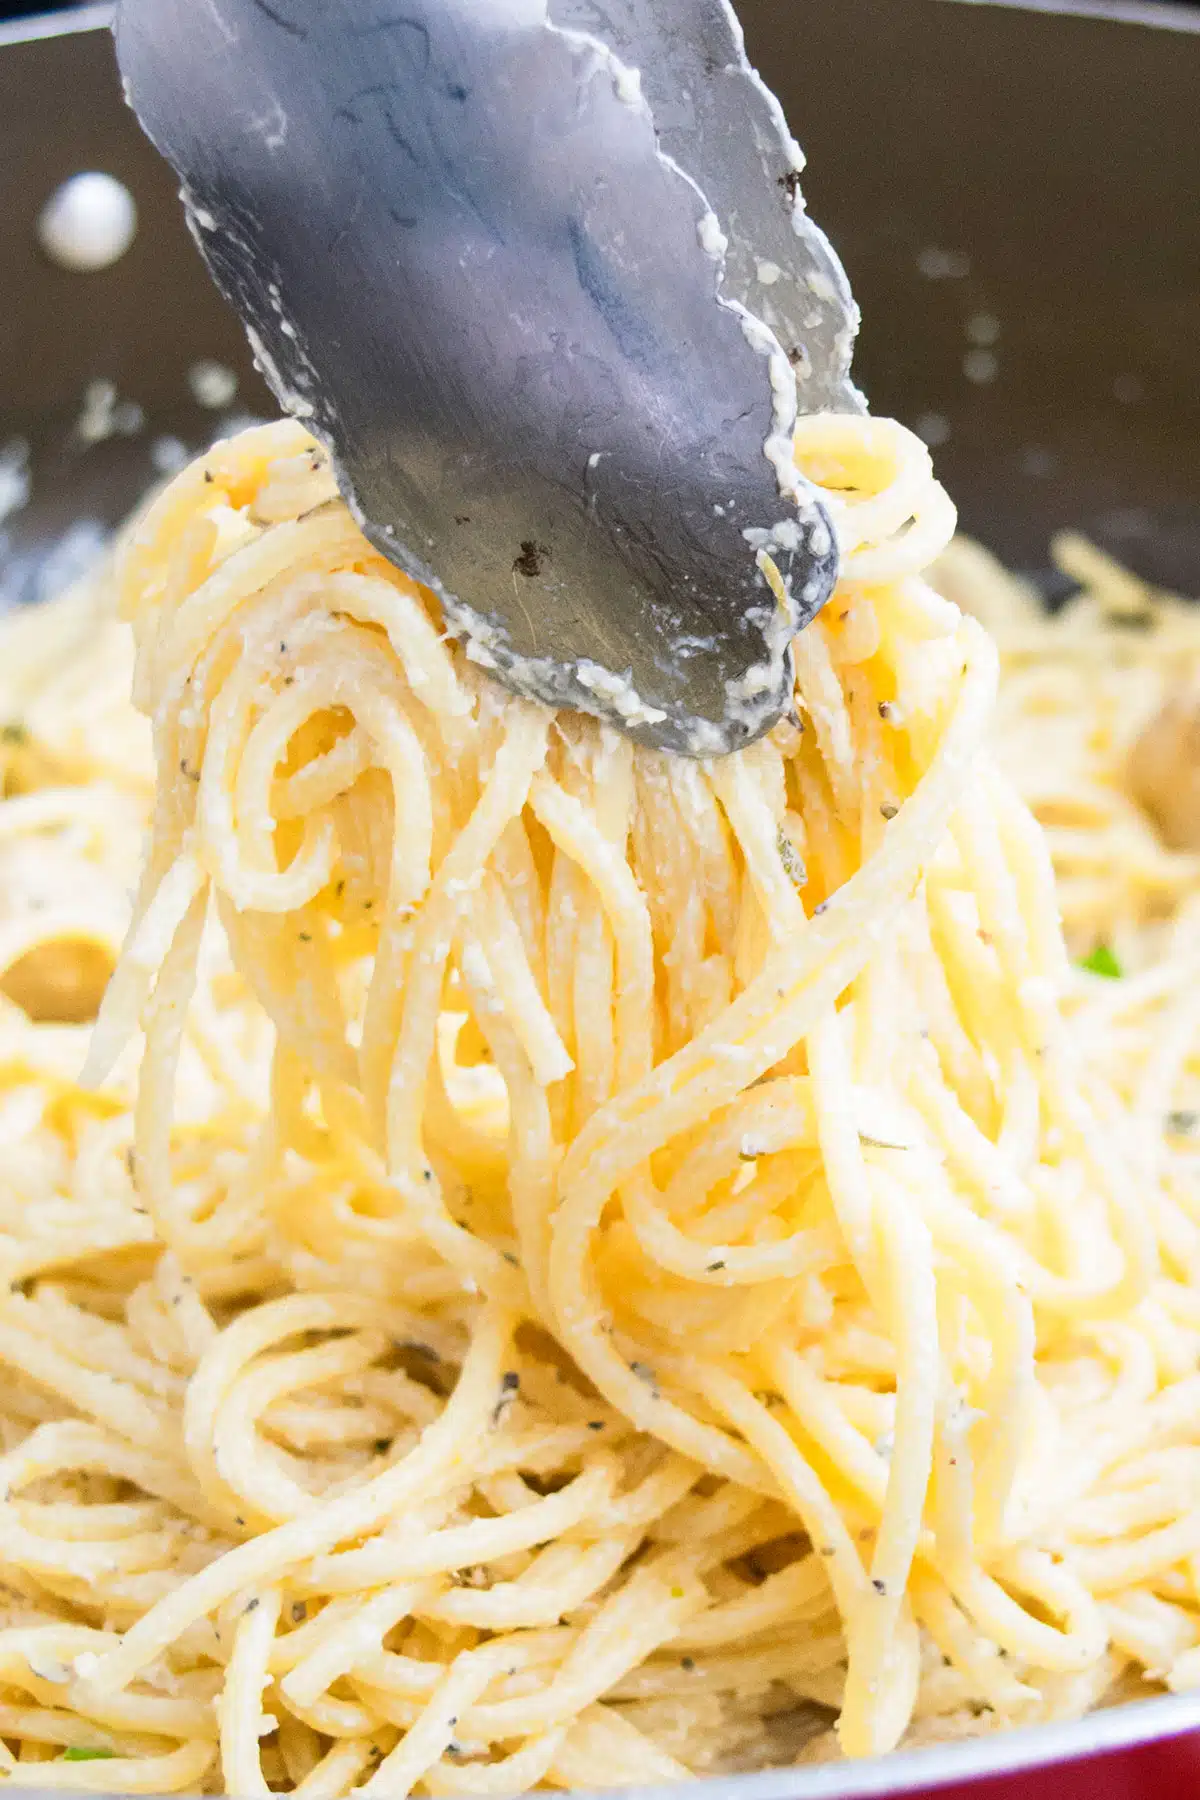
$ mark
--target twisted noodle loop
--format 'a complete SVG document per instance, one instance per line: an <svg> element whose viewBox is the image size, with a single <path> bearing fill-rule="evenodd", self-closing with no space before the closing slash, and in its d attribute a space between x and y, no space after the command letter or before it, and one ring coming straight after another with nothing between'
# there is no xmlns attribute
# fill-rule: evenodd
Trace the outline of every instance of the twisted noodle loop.
<svg viewBox="0 0 1200 1800"><path fill-rule="evenodd" d="M0 1468L0 1554L18 1595L0 1643L0 1740L111 1749L118 1765L39 1760L38 1781L139 1791L508 1793L531 1786L652 1780L789 1756L831 1711L845 1752L868 1754L992 1709L1003 1720L1063 1714L1100 1699L1125 1663L1188 1669L1200 1639L1185 1593L1199 1551L1181 1497L1195 1478L1183 1282L1196 1230L1173 1169L1118 1127L1120 1110L1078 1029L1044 846L987 752L997 662L989 638L921 578L955 523L922 446L887 420L802 420L797 460L826 493L844 553L840 590L796 645L797 721L721 764L678 762L502 694L443 634L433 600L374 553L339 500L324 454L294 423L251 431L179 476L128 534L117 575L158 766L152 837L123 957L93 1035L91 1075L118 1064L110 1101L62 1088L77 1127L76 1199L15 1240L29 1289L0 1302L0 1356L17 1385ZM132 1134L124 1043L146 1035ZM83 1250L86 1278L43 1279Z"/></svg>

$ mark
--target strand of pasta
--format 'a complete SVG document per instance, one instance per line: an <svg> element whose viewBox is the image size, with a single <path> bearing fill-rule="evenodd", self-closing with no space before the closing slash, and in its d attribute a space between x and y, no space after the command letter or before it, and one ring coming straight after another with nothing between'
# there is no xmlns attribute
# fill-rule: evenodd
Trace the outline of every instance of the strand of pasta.
<svg viewBox="0 0 1200 1800"><path fill-rule="evenodd" d="M1 1014L15 1074L0 1092L0 1131L26 1202L0 1221L23 1292L0 1297L1 1507L0 1731L57 1784L97 1788L502 1793L544 1782L654 1781L770 1746L780 1710L837 1709L842 1750L871 1753L989 1707L1014 1720L1093 1703L1128 1661L1186 1680L1197 1658L1192 1375L1200 1350L1200 1213L1162 1114L1191 1096L1200 1010L1180 992L1186 931L1157 972L1100 990L1066 960L1046 844L987 751L997 662L988 639L920 579L954 526L923 447L887 420L802 420L796 454L826 493L843 552L839 592L797 644L797 722L716 766L651 756L594 725L505 699L442 635L435 604L371 550L340 503L325 454L290 423L218 447L155 500L123 544L115 583L138 642L136 694L153 717L158 783L150 850L126 948L94 1039L90 1073L117 1072L99 1097L75 1084L77 1038ZM22 791L0 802L0 859L64 828L82 868L118 870L147 787L142 765L96 754L107 787L46 787L28 745L0 743ZM0 951L13 964L80 925L31 902ZM86 727L119 743L120 663ZM49 684L54 665L27 633L19 681ZM115 1750L116 1761L47 1763L55 1744ZM131 1122L128 1044L142 1029L142 1083ZM1129 883L1167 880L1144 840Z"/></svg>

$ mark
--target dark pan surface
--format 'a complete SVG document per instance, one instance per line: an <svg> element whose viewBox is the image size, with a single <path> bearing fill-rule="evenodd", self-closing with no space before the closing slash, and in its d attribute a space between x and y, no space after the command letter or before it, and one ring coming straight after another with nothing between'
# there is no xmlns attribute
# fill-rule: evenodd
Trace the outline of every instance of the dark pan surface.
<svg viewBox="0 0 1200 1800"><path fill-rule="evenodd" d="M199 360L212 359L239 373L238 408L270 417L275 410L255 376L239 325L211 287L185 230L172 176L141 135L122 99L104 7L90 7L68 20L101 27L34 37L17 36L48 29L45 21L0 28L0 216L6 228L0 267L0 449L24 442L32 448L30 504L0 522L0 563L8 535L8 577L0 576L0 591L36 598L44 584L39 567L41 556L82 520L111 528L126 515L156 474L155 453L171 437L196 450L212 438L216 416L192 397L188 374ZM133 246L115 268L79 275L54 266L39 249L35 222L44 203L63 180L82 170L103 170L126 184L137 202L140 224ZM114 385L119 405L141 407L146 427L83 445L76 430L89 386L100 380Z"/></svg>
<svg viewBox="0 0 1200 1800"><path fill-rule="evenodd" d="M808 199L845 261L864 319L856 370L874 409L933 428L938 466L968 529L1022 567L1044 568L1049 534L1065 526L1087 530L1150 578L1200 595L1200 12L1189 7L1122 5L1121 14L1151 18L1157 26L929 0L746 0L747 34L809 157ZM971 381L963 371L971 353L977 376L997 363L994 381Z"/></svg>

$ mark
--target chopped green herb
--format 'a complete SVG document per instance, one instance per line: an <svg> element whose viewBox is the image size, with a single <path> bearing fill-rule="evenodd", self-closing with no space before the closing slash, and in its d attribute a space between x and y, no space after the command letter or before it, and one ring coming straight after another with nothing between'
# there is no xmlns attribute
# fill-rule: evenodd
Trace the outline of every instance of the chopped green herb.
<svg viewBox="0 0 1200 1800"><path fill-rule="evenodd" d="M28 732L25 726L19 723L7 723L0 731L0 738L6 744L17 746L24 745L28 740Z"/></svg>
<svg viewBox="0 0 1200 1800"><path fill-rule="evenodd" d="M73 1746L66 1749L61 1760L68 1763L79 1763L97 1760L107 1760L115 1758L116 1752L109 1748L94 1748Z"/></svg>
<svg viewBox="0 0 1200 1800"><path fill-rule="evenodd" d="M1166 1116L1166 1129L1170 1134L1178 1136L1192 1136L1200 1125L1200 1114L1191 1110L1170 1111Z"/></svg>
<svg viewBox="0 0 1200 1800"><path fill-rule="evenodd" d="M1110 979L1120 979L1123 975L1122 966L1112 950L1106 945L1100 944L1088 956L1081 961L1080 967L1096 975Z"/></svg>
<svg viewBox="0 0 1200 1800"><path fill-rule="evenodd" d="M799 888L805 886L807 881L807 871L803 860L792 841L783 831L779 830L777 834L777 849L786 874L793 885Z"/></svg>

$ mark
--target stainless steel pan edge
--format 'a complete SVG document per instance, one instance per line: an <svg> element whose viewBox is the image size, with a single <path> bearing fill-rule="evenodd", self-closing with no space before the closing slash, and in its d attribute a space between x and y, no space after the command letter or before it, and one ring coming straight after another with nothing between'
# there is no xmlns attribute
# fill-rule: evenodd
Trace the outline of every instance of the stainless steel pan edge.
<svg viewBox="0 0 1200 1800"><path fill-rule="evenodd" d="M1003 6L1012 9L1105 20L1177 31L1200 33L1200 15L1188 14L1176 0L948 0L948 3L983 6Z"/></svg>
<svg viewBox="0 0 1200 1800"><path fill-rule="evenodd" d="M0 26L0 98L7 56L70 55L72 42L80 49L85 82L100 85L59 101L63 154L54 165L22 172L29 187L16 225L29 227L39 182L85 166L107 166L97 147L111 143L152 231L151 254L179 271L167 282L132 266L109 277L72 277L40 270L37 278L50 284L58 317L74 296L92 337L85 362L69 369L69 379L107 376L121 362L136 376L139 360L156 362L147 392L151 431L175 431L195 443L212 423L185 392L186 359L212 355L238 368L245 404L266 407L236 329L214 301L176 217L168 187L120 107L103 40L112 9L102 5ZM904 1795L972 1796L972 1800L1083 1800L1130 1800L1152 1792L1158 1800L1200 1794L1200 1696L1154 1698L1060 1725L997 1734L873 1762L711 1779L691 1787L698 1800L863 1800ZM937 30L936 19L971 7L996 30L995 14L1052 14L1055 33L1072 19L1082 34L1122 27L1121 46L1144 36L1138 26L1177 32L1179 46L1200 34L1200 16L1163 4L1138 5L1121 0L887 0L893 19L902 14L923 31ZM148 474L143 457L121 444L94 447L73 462L51 453L39 481L66 483L60 503L49 507L51 524L104 490L103 515L111 523L135 499ZM827 103L805 129L804 70L793 81L797 99L788 103L800 135L811 145L814 186L822 188L821 215L844 219L851 236L860 225L865 189L849 186L839 195L836 161L813 140L832 135L838 126L837 107ZM741 0L751 46L772 83L786 87L789 39L776 0ZM28 389L29 357L40 377L39 350L18 338L0 351L0 445L13 427L29 428L29 406L10 417L13 385L5 381L4 356L26 363L19 386ZM105 312L104 283L134 294L134 330L144 340L132 351L119 341L116 311ZM61 431L75 397L63 390L60 364L46 356L44 339L39 347L57 432ZM822 21L831 43L846 22L848 0L783 0ZM1200 500L1200 468L1193 460L1176 486L1184 502ZM905 380L893 391L907 403L910 423L922 390L902 371ZM1154 413L1129 418L1131 443L1155 429ZM878 0L855 4L865 20L854 50L858 58ZM963 291L963 306L984 306L990 294L972 282ZM913 294L899 283L887 302L902 314ZM1193 192L1200 161L1191 130L1188 181ZM168 339L163 327L181 339L178 354L159 367ZM98 108L103 115L102 130L93 116L75 153L80 118ZM1008 526L1003 520L991 541L1006 551ZM1195 343L1178 342L1180 362L1196 357ZM641 1791L636 1800L666 1800L670 1790ZM1193 390L1200 389L1196 368L1182 370ZM1175 431L1190 431L1190 415L1172 420ZM27 245L15 253L33 267L34 254ZM6 162L19 161L21 146L12 142ZM1200 589L1200 558L1194 559L1195 589ZM1048 42L1030 35L1031 53ZM1147 146L1147 171L1155 165L1153 146ZM862 69L852 61L849 79L858 80ZM989 399L1005 402L1001 383ZM1040 22L1030 17L1025 28L1036 34ZM107 321L97 335L96 311ZM1147 279L1161 281L1157 264ZM869 249L878 254L886 233ZM929 289L940 300L948 289ZM1192 560L1189 538L1183 560ZM1200 78L1200 56L1192 64Z"/></svg>
<svg viewBox="0 0 1200 1800"><path fill-rule="evenodd" d="M114 7L109 4L89 4L67 11L51 11L22 18L0 21L0 48L9 43L31 41L110 27Z"/></svg>

